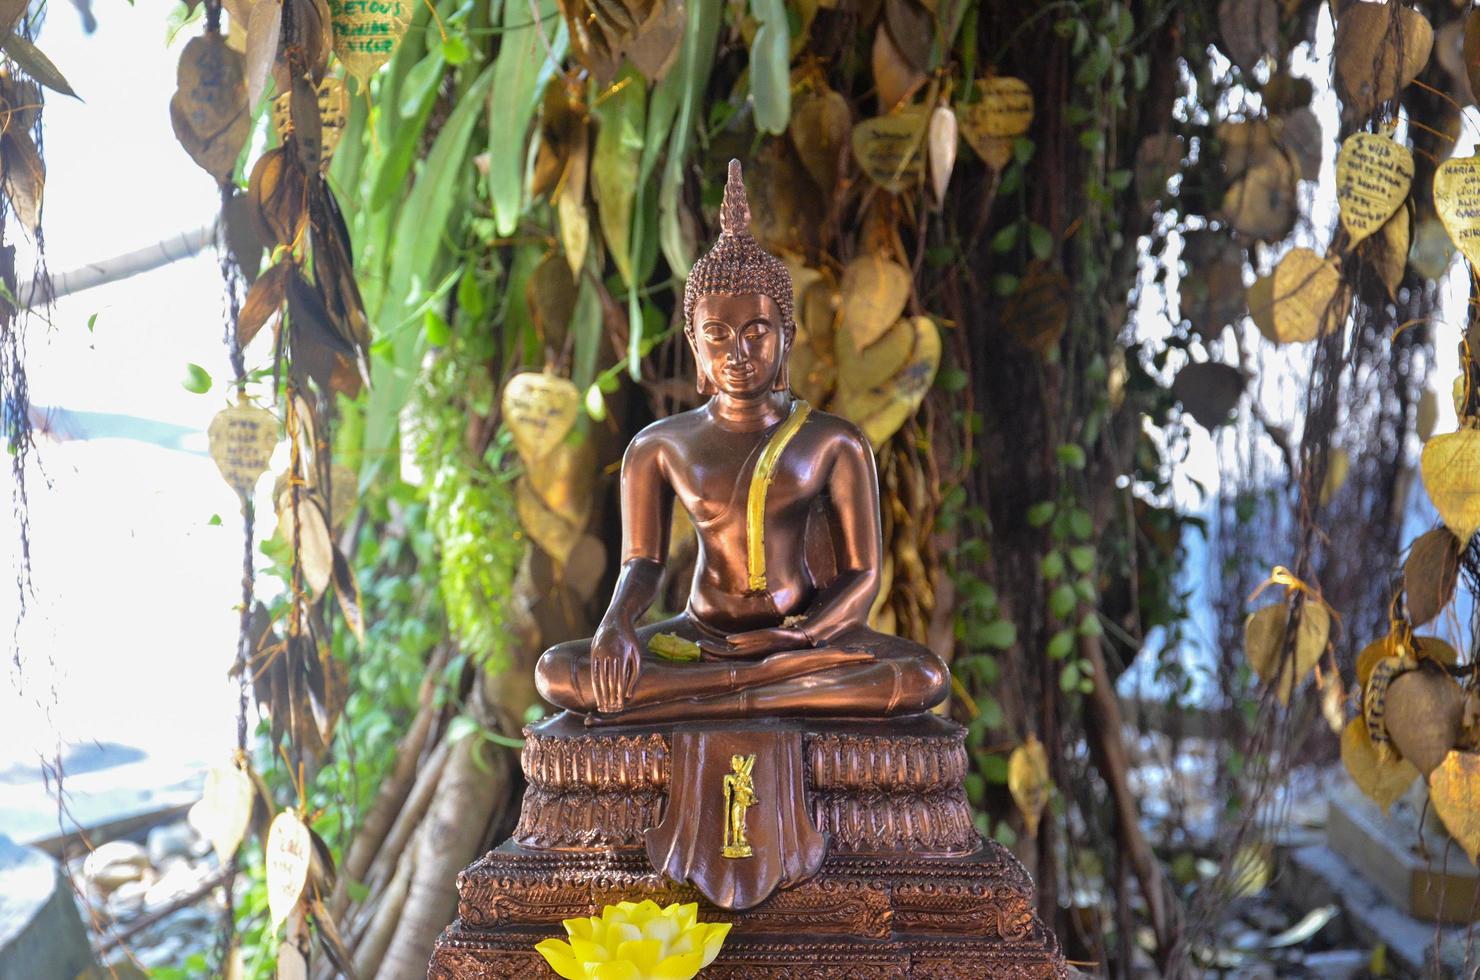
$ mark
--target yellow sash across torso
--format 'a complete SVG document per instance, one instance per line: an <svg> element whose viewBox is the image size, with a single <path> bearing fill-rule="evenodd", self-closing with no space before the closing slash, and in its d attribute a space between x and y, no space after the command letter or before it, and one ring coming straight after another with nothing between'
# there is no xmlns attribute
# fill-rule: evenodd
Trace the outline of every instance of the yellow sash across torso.
<svg viewBox="0 0 1480 980"><path fill-rule="evenodd" d="M786 446L800 429L812 409L805 400L795 399L787 418L782 422L763 449L753 472L748 492L746 517L748 587L751 592L765 592L767 587L764 541L764 529L767 495L774 473L775 466Z"/></svg>

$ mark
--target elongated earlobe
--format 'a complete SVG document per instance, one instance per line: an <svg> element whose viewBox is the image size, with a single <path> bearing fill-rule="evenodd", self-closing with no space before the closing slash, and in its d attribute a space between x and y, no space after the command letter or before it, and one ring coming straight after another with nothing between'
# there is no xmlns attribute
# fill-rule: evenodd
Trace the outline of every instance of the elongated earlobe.
<svg viewBox="0 0 1480 980"><path fill-rule="evenodd" d="M783 342L780 354L781 358L781 365L772 386L772 390L778 392L785 392L790 389L789 372L789 362L794 335L788 333L783 335Z"/></svg>
<svg viewBox="0 0 1480 980"><path fill-rule="evenodd" d="M718 393L717 389L710 378L706 374L700 361L692 329L685 329L685 335L688 340L695 364L696 378L696 390L701 397L712 397Z"/></svg>

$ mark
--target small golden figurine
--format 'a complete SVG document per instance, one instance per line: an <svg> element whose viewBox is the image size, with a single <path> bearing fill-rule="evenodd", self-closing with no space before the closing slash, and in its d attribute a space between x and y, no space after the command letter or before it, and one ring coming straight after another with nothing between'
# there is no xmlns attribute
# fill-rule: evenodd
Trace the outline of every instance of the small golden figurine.
<svg viewBox="0 0 1480 980"><path fill-rule="evenodd" d="M722 853L725 858L747 858L753 856L753 851L746 837L746 813L749 807L757 803L751 774L757 755L744 756L736 754L731 759L732 772L724 776L723 783L726 816Z"/></svg>

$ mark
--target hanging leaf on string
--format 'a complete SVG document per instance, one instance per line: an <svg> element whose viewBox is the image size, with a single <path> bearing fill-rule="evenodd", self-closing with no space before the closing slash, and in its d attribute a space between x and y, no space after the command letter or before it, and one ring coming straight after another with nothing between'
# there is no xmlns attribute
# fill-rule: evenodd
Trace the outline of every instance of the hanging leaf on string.
<svg viewBox="0 0 1480 980"><path fill-rule="evenodd" d="M1447 527L1439 527L1420 535L1411 545L1408 556L1403 565L1403 584L1408 616L1414 626L1424 625L1434 619L1453 597L1458 579L1460 542Z"/></svg>
<svg viewBox="0 0 1480 980"><path fill-rule="evenodd" d="M1348 773L1361 791L1376 802L1385 812L1405 794L1419 774L1416 768L1405 759L1390 757L1380 759L1369 737L1366 725L1361 717L1353 717L1343 728L1341 740L1341 759Z"/></svg>
<svg viewBox="0 0 1480 980"><path fill-rule="evenodd" d="M0 49L30 78L41 85L66 96L79 97L54 63L36 45L23 35L12 30L0 38Z"/></svg>
<svg viewBox="0 0 1480 980"><path fill-rule="evenodd" d="M348 92L342 79L329 77L312 89L318 122L318 130L313 149L303 155L317 160L321 171L326 172L342 137L348 114ZM272 121L281 141L285 143L295 139L290 102L294 94L286 92L272 100Z"/></svg>
<svg viewBox="0 0 1480 980"><path fill-rule="evenodd" d="M1443 762L1428 778L1430 800L1445 826L1473 863L1480 863L1480 753L1456 750L1448 752Z"/></svg>
<svg viewBox="0 0 1480 980"><path fill-rule="evenodd" d="M1022 347L1044 355L1057 347L1067 327L1070 310L1069 301L1073 288L1067 277L1047 261L1036 260L1029 265L1016 290L1007 300L1001 312L1000 323Z"/></svg>
<svg viewBox="0 0 1480 980"><path fill-rule="evenodd" d="M1399 756L1409 761L1423 774L1427 775L1437 768L1459 741L1464 693L1458 683L1441 667L1431 661L1393 677L1386 686L1383 720L1389 740Z"/></svg>
<svg viewBox="0 0 1480 980"><path fill-rule="evenodd" d="M901 316L912 292L912 279L907 268L882 253L871 252L853 259L844 271L840 287L839 327L850 334L858 349L866 348L880 338Z"/></svg>
<svg viewBox="0 0 1480 980"><path fill-rule="evenodd" d="M219 35L207 34L190 39L182 52L177 71L177 89L170 102L170 116L176 137L194 161L220 184L231 180L250 131L251 123L241 55L227 47Z"/></svg>
<svg viewBox="0 0 1480 980"><path fill-rule="evenodd" d="M210 454L225 481L245 502L249 500L260 475L266 471L272 454L280 438L280 428L277 418L266 410L251 404L244 394L240 394L236 405L222 410L214 416L207 430Z"/></svg>
<svg viewBox="0 0 1480 980"><path fill-rule="evenodd" d="M1343 142L1336 161L1336 191L1341 221L1354 245L1378 230L1393 217L1408 195L1414 173L1414 163L1411 151L1384 135L1358 131Z"/></svg>
<svg viewBox="0 0 1480 980"><path fill-rule="evenodd" d="M1203 229L1185 233L1182 257L1187 269L1180 282L1181 312L1196 332L1205 339L1214 339L1220 335L1225 326L1237 322L1245 312L1246 297L1244 283L1245 252L1227 233Z"/></svg>
<svg viewBox="0 0 1480 980"><path fill-rule="evenodd" d="M294 810L290 808L277 815L271 824L265 848L266 880L268 903L272 928L276 929L297 906L308 878L312 847L308 829Z"/></svg>
<svg viewBox="0 0 1480 980"><path fill-rule="evenodd" d="M929 76L914 66L906 55L900 51L886 26L882 23L877 26L871 54L871 67L880 110L886 113L902 106L925 84Z"/></svg>
<svg viewBox="0 0 1480 980"><path fill-rule="evenodd" d="M802 163L813 180L830 201L838 180L840 158L846 151L852 126L851 113L846 99L820 80L806 86L796 97L788 131Z"/></svg>
<svg viewBox="0 0 1480 980"><path fill-rule="evenodd" d="M1411 222L1411 213L1409 207L1401 207L1376 233L1362 242L1358 248L1358 255L1378 277L1390 298L1395 300L1409 262Z"/></svg>
<svg viewBox="0 0 1480 980"><path fill-rule="evenodd" d="M1047 805L1052 787L1048 757L1045 748L1031 732L1025 741L1014 749L1008 760L1008 787L1022 817L1029 837L1036 837L1043 812Z"/></svg>
<svg viewBox="0 0 1480 980"><path fill-rule="evenodd" d="M1421 453L1420 466L1423 483L1443 522L1465 546L1480 527L1480 430L1466 427L1458 431L1435 436L1426 443Z"/></svg>
<svg viewBox="0 0 1480 980"><path fill-rule="evenodd" d="M1221 0L1216 11L1223 47L1233 62L1246 73L1251 72L1264 57L1277 53L1279 38L1279 16L1275 0Z"/></svg>
<svg viewBox="0 0 1480 980"><path fill-rule="evenodd" d="M329 0L334 52L350 75L355 77L363 90L371 76L391 58L410 24L412 8L406 0L377 0L373 2L358 2L354 0ZM271 3L275 0L258 0L258 4Z"/></svg>
<svg viewBox="0 0 1480 980"><path fill-rule="evenodd" d="M1343 102L1346 116L1352 119L1364 118L1376 110L1378 106L1395 98L1419 73L1428 62L1433 43L1433 27L1420 11L1396 2L1373 3L1359 2L1344 7L1337 21L1334 48L1336 90Z"/></svg>
<svg viewBox="0 0 1480 980"><path fill-rule="evenodd" d="M1280 703L1287 706L1295 687L1311 672L1326 649L1330 631L1330 613L1320 601L1311 598L1303 604L1291 656L1285 657L1285 635L1290 623L1290 610L1284 601L1261 608L1247 618L1245 626L1245 655L1250 665L1261 681L1273 688Z"/></svg>
<svg viewBox="0 0 1480 980"><path fill-rule="evenodd" d="M1286 236L1293 227L1297 211L1296 187L1297 177L1295 166L1282 148L1271 146L1254 157L1240 177L1229 185L1222 200L1220 214L1239 232L1261 241L1276 241Z"/></svg>
<svg viewBox="0 0 1480 980"><path fill-rule="evenodd" d="M907 319L913 329L914 341L908 359L888 380L872 388L861 391L840 388L829 407L833 411L857 423L877 451L916 413L934 381L941 358L941 341L938 327L929 317L915 316Z"/></svg>
<svg viewBox="0 0 1480 980"><path fill-rule="evenodd" d="M33 237L40 229L46 176L44 163L29 130L18 127L13 120L0 137L0 159L3 163L3 191L20 222Z"/></svg>
<svg viewBox="0 0 1480 980"><path fill-rule="evenodd" d="M920 151L927 131L929 115L922 107L908 107L886 115L860 121L852 128L851 141L854 156L863 172L883 189L892 193L898 193L918 181L923 170Z"/></svg>
<svg viewBox="0 0 1480 980"><path fill-rule="evenodd" d="M245 836L250 824L256 799L256 792L251 777L237 765L228 764L212 767L206 771L201 800L192 806L189 817L191 825L211 843L220 864L224 867L235 854Z"/></svg>
<svg viewBox="0 0 1480 980"><path fill-rule="evenodd" d="M1450 238L1474 268L1480 268L1480 155L1461 158L1449 158L1439 165L1433 178L1433 197L1435 208Z"/></svg>
<svg viewBox="0 0 1480 980"><path fill-rule="evenodd" d="M1183 367L1174 379L1171 389L1172 393L1181 403L1185 411L1206 429L1211 430L1226 422L1242 395L1246 384L1244 376L1235 366L1215 362L1193 362Z"/></svg>
<svg viewBox="0 0 1480 980"><path fill-rule="evenodd" d="M547 455L564 440L574 425L580 410L581 396L575 385L565 378L538 372L523 372L512 377L504 389L502 404L505 421L513 437L516 448L526 465Z"/></svg>
<svg viewBox="0 0 1480 980"><path fill-rule="evenodd" d="M1138 196L1145 204L1153 204L1166 195L1168 181L1180 172L1186 153L1186 142L1180 135L1173 133L1154 133L1144 138L1136 151L1134 167L1134 185Z"/></svg>
<svg viewBox="0 0 1480 980"><path fill-rule="evenodd" d="M1351 300L1349 292L1345 289L1338 266L1306 247L1291 249L1280 261L1271 276L1260 277L1248 291L1250 313L1263 335L1277 343L1299 343L1308 342L1339 328L1345 323Z"/></svg>

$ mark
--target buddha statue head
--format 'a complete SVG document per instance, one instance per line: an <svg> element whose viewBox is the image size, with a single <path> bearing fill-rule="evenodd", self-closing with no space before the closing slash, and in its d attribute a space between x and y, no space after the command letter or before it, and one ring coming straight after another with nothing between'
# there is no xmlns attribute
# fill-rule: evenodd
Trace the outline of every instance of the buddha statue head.
<svg viewBox="0 0 1480 980"><path fill-rule="evenodd" d="M715 245L695 263L687 279L684 298L685 332L697 361L699 394L710 396L722 392L732 397L753 398L771 391L786 391L790 385L787 364L795 332L791 277L786 265L763 249L749 231L750 213L738 160L730 160L720 217L721 233Z"/></svg>

